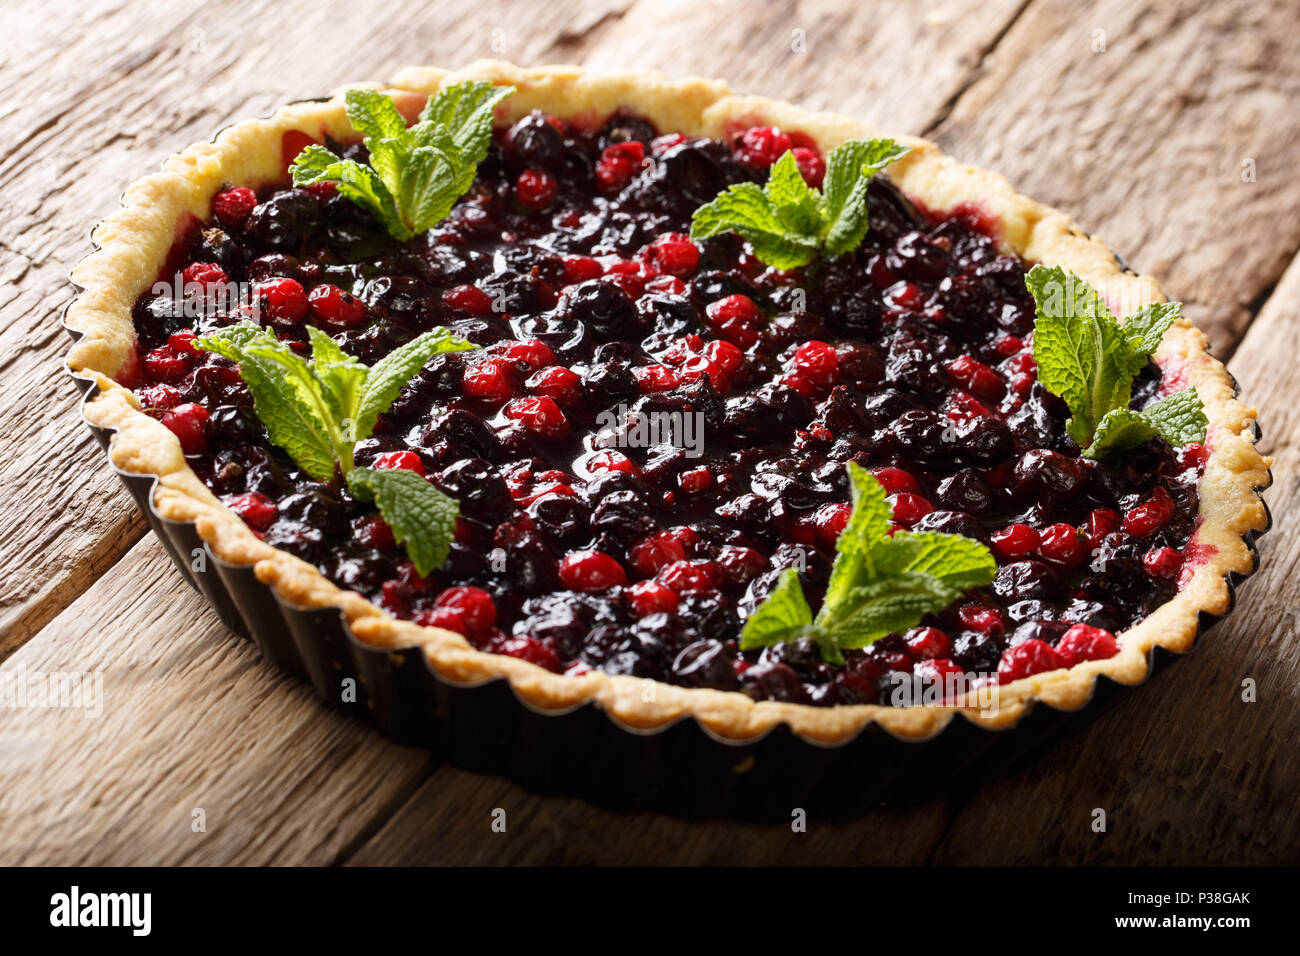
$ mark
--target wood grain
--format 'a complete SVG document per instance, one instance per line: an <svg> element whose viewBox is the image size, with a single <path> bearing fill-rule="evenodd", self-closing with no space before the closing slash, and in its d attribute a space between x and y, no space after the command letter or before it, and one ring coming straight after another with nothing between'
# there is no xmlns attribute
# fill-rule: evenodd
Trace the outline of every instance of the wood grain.
<svg viewBox="0 0 1300 956"><path fill-rule="evenodd" d="M815 816L803 818L797 830L793 812L790 824L758 824L723 821L691 821L656 813L625 813L594 807L579 799L538 796L500 778L478 775L445 765L439 768L381 828L347 860L349 865L542 864L581 865L891 865L924 863L961 802L961 793L948 794L902 810L880 808L848 822L823 821ZM505 832L492 827L503 815Z"/></svg>
<svg viewBox="0 0 1300 956"><path fill-rule="evenodd" d="M102 714L87 718L93 708L7 707L0 711L0 760L6 780L0 792L0 866L57 861L64 864L330 863L345 853L430 772L430 754L383 740L356 722L324 709L308 690L267 668L251 645L232 637L197 593L188 588L152 537L136 546L106 575L0 667L0 683L34 679L37 674L100 673L102 681ZM193 831L196 808L204 811L205 832Z"/></svg>
<svg viewBox="0 0 1300 956"><path fill-rule="evenodd" d="M529 793L507 782L440 766L322 708L306 690L275 676L207 610L164 562L79 420L70 383L57 371L68 342L56 320L70 293L65 276L124 185L228 122L411 62L457 65L481 56L722 76L737 88L858 115L891 130L934 133L959 158L1001 170L1029 194L1065 209L1184 299L1226 354L1269 299L1231 363L1250 399L1263 405L1266 441L1278 457L1273 513L1288 515L1300 481L1296 428L1267 410L1295 408L1300 387L1276 360L1296 349L1296 265L1268 297L1300 242L1299 62L1292 43L1300 10L1283 0L1257 4L1036 0L843 3L626 0L510 3L497 0L343 5L176 0L166 10L105 0L78 7L76 33L41 1L5 4L0 45L0 321L4 398L0 411L0 660L0 675L26 669L102 669L109 706L97 721L59 710L0 710L0 862L727 863L1297 861L1296 567L1300 538L1287 521L1263 540L1263 576L1246 586L1242 608L1192 655L1097 719L1026 758L995 784L833 825L810 819L807 830L621 814ZM1238 703L1242 678L1257 679L1258 703ZM1108 833L1090 830L1092 808L1107 809ZM194 807L207 811L207 833L190 832ZM507 811L506 834L489 829L495 807ZM1241 182L1241 160L1256 160L1256 183ZM1097 29L1106 30L1106 53L1091 52Z"/></svg>
<svg viewBox="0 0 1300 956"><path fill-rule="evenodd" d="M1300 61L1293 38L1300 29L1300 7L1289 0L1206 3L1190 0L1135 4L1124 0L1038 0L1021 16L985 61L983 73L934 131L941 145L963 160L1001 171L1025 194L1068 211L1085 230L1098 234L1140 271L1158 276L1171 298L1184 300L1187 315L1210 333L1216 350L1226 355L1248 325L1264 293L1273 287L1300 246L1300 190L1294 188L1300 157ZM1253 168L1255 182L1242 181L1247 168Z"/></svg>

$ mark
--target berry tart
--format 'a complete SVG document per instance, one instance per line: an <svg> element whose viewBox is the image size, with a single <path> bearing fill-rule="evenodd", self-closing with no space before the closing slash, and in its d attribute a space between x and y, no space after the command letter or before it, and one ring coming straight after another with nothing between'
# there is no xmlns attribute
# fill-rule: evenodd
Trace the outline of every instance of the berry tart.
<svg viewBox="0 0 1300 956"><path fill-rule="evenodd" d="M1100 677L1128 685L1146 679L1154 649L1188 650L1202 616L1228 613L1234 580L1253 571L1269 463L1255 449L1254 411L1237 401L1235 382L1152 279L1134 274L1062 214L1017 194L1001 176L957 163L926 140L882 136L850 119L732 93L719 82L481 62L457 73L420 68L230 127L126 190L123 209L99 225L64 322L78 338L68 364L89 390L83 410L121 473L151 482L145 502L161 528L187 527L222 571L241 569L298 618L289 653L333 696L344 674L316 665L312 623L336 617L355 646L419 664L448 687L507 686L533 713L602 712L603 723L648 734L692 718L716 742L744 745L780 728L801 744L843 745L869 729L903 741L929 740L955 720L992 729L1017 724L1036 700L1062 711L1085 705ZM218 601L241 630L265 628L266 609L238 593ZM358 668L370 706L421 707L375 675Z"/></svg>

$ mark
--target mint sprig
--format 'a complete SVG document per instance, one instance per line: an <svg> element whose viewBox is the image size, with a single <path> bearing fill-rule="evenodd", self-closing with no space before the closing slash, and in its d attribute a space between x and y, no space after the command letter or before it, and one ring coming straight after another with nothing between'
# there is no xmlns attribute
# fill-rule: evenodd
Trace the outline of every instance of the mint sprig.
<svg viewBox="0 0 1300 956"><path fill-rule="evenodd" d="M739 643L743 650L806 638L815 642L827 663L844 664L842 649L864 647L889 634L915 626L925 614L945 609L967 590L989 584L996 573L996 560L982 543L964 536L934 532L890 531L892 513L883 488L875 478L852 461L848 465L853 511L836 544L836 554L822 607L814 618L794 568L783 571L776 587L746 620Z"/></svg>
<svg viewBox="0 0 1300 956"><path fill-rule="evenodd" d="M196 346L234 361L254 400L254 410L272 442L286 451L311 478L326 484L341 474L357 496L374 501L423 576L445 561L459 505L416 473L369 469L353 467L354 444L370 436L379 416L389 409L403 387L434 355L476 347L442 328L431 329L369 366L346 354L328 334L309 325L310 360L304 359L267 329L252 323L239 323L194 340Z"/></svg>
<svg viewBox="0 0 1300 956"><path fill-rule="evenodd" d="M1175 392L1137 411L1130 408L1133 379L1144 369L1168 329L1180 314L1180 303L1158 303L1145 306L1121 322L1112 315L1099 293L1085 280L1058 267L1036 266L1026 275L1026 285L1035 300L1037 310L1033 345L1040 383L1067 403L1071 416L1066 429L1088 458L1096 459L1143 444L1158 435L1174 448L1204 441L1208 422L1194 386Z"/></svg>
<svg viewBox="0 0 1300 956"><path fill-rule="evenodd" d="M823 255L841 255L859 246L868 230L867 189L872 176L911 150L888 139L848 141L830 152L822 190L807 186L791 150L784 153L771 168L765 188L751 182L733 185L694 213L690 238L699 240L730 232L741 234L762 261L780 270L803 266Z"/></svg>
<svg viewBox="0 0 1300 956"><path fill-rule="evenodd" d="M448 215L457 199L469 189L490 142L494 106L512 94L515 88L469 81L446 88L429 100L414 126L408 127L390 96L367 88L350 90L345 95L346 112L353 127L364 136L363 142L370 154L369 165L343 159L324 146L312 145L301 151L289 169L296 186L332 181L346 198L370 210L385 226L392 237L403 241L437 224Z"/></svg>
<svg viewBox="0 0 1300 956"><path fill-rule="evenodd" d="M395 540L405 547L418 572L424 576L446 562L455 532L459 509L457 500L439 491L422 476L412 471L400 469L376 469L359 467L351 470L346 479L354 495L363 500L373 500L394 534Z"/></svg>

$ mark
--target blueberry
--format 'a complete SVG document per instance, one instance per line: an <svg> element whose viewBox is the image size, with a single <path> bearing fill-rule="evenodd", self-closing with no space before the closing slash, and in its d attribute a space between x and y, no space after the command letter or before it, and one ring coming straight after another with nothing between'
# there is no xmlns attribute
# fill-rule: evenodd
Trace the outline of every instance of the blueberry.
<svg viewBox="0 0 1300 956"><path fill-rule="evenodd" d="M740 684L725 647L721 642L712 640L700 640L689 645L678 654L671 667L672 678L677 683L690 687L705 687L723 690L735 690Z"/></svg>

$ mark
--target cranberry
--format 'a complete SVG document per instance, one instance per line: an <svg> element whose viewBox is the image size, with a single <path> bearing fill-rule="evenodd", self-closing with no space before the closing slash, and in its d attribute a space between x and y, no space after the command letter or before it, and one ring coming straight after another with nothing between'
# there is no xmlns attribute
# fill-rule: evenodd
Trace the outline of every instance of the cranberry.
<svg viewBox="0 0 1300 956"><path fill-rule="evenodd" d="M1001 635L1005 629L1002 613L996 608L976 603L969 603L961 606L958 611L958 617L963 626L971 630L986 635Z"/></svg>
<svg viewBox="0 0 1300 956"><path fill-rule="evenodd" d="M998 558L1003 561L1013 561L1036 554L1041 544L1040 535L1033 528L1021 523L1014 523L990 535L990 547Z"/></svg>
<svg viewBox="0 0 1300 956"><path fill-rule="evenodd" d="M686 559L686 553L681 543L667 533L661 532L646 539L632 547L629 552L629 562L634 571L642 577L651 577L668 564Z"/></svg>
<svg viewBox="0 0 1300 956"><path fill-rule="evenodd" d="M679 277L689 276L698 268L700 257L699 247L684 233L668 233L657 238L642 251L642 255L660 272Z"/></svg>
<svg viewBox="0 0 1300 956"><path fill-rule="evenodd" d="M585 256L574 256L563 259L563 282L567 286L598 278L604 275L604 270L596 260Z"/></svg>
<svg viewBox="0 0 1300 956"><path fill-rule="evenodd" d="M207 288L214 285L223 285L229 282L228 274L216 263L198 262L186 266L182 272L182 286L198 285Z"/></svg>
<svg viewBox="0 0 1300 956"><path fill-rule="evenodd" d="M1161 580L1174 580L1183 566L1183 555L1172 547L1160 547L1151 550L1144 555L1142 561L1147 573L1153 578Z"/></svg>
<svg viewBox="0 0 1300 956"><path fill-rule="evenodd" d="M824 547L833 548L848 522L852 512L852 507L847 503L824 504L814 515L814 522L818 538Z"/></svg>
<svg viewBox="0 0 1300 956"><path fill-rule="evenodd" d="M900 468L894 467L883 467L870 470L872 475L882 486L888 495L894 495L902 493L920 494L921 490L920 485L910 473Z"/></svg>
<svg viewBox="0 0 1300 956"><path fill-rule="evenodd" d="M209 419L209 413L202 405L187 403L176 407L163 416L162 424L174 433L179 441L185 455L198 455L207 450L207 426Z"/></svg>
<svg viewBox="0 0 1300 956"><path fill-rule="evenodd" d="M628 600L638 617L645 617L658 613L672 613L677 609L679 601L677 593L659 582L645 580L632 585L628 590Z"/></svg>
<svg viewBox="0 0 1300 956"><path fill-rule="evenodd" d="M610 449L606 449L594 453L586 462L586 469L593 476L614 472L629 474L636 474L638 470L637 465L620 452Z"/></svg>
<svg viewBox="0 0 1300 956"><path fill-rule="evenodd" d="M1005 392L1005 385L995 372L986 365L968 355L962 355L947 365L948 372L954 381L976 397L992 401L1001 398Z"/></svg>
<svg viewBox="0 0 1300 956"><path fill-rule="evenodd" d="M1106 536L1119 530L1120 526L1120 517L1113 509L1101 508L1091 512L1084 527L1083 532L1091 548L1099 547Z"/></svg>
<svg viewBox="0 0 1300 956"><path fill-rule="evenodd" d="M567 434L569 427L568 420L555 401L549 396L515 399L505 407L505 415L509 418L520 421L528 431L547 439L557 439Z"/></svg>
<svg viewBox="0 0 1300 956"><path fill-rule="evenodd" d="M443 292L441 298L444 305L455 311L475 316L487 316L493 312L493 301L487 293L473 285L464 284L450 288Z"/></svg>
<svg viewBox="0 0 1300 956"><path fill-rule="evenodd" d="M550 206L557 196L558 183L550 173L537 169L529 169L520 174L516 183L516 195L521 206L530 211L538 211Z"/></svg>
<svg viewBox="0 0 1300 956"><path fill-rule="evenodd" d="M147 408L167 410L173 408L181 402L182 396L180 391L166 384L153 385L139 390L138 394L141 404Z"/></svg>
<svg viewBox="0 0 1300 956"><path fill-rule="evenodd" d="M1136 537L1148 537L1168 524L1174 513L1174 504L1168 493L1163 487L1157 486L1145 501L1131 509L1124 515L1122 527L1125 532Z"/></svg>
<svg viewBox="0 0 1300 956"><path fill-rule="evenodd" d="M718 568L712 561L676 561L663 567L658 573L657 580L678 593L686 593L711 590L718 585Z"/></svg>
<svg viewBox="0 0 1300 956"><path fill-rule="evenodd" d="M925 498L917 494L904 492L888 496L887 500L892 506L894 519L897 523L906 527L910 527L926 515L934 511L933 505Z"/></svg>
<svg viewBox="0 0 1300 956"><path fill-rule="evenodd" d="M435 607L417 613L413 619L416 624L448 630L463 635L469 634L469 628L460 610L449 607Z"/></svg>
<svg viewBox="0 0 1300 956"><path fill-rule="evenodd" d="M688 493L699 492L711 487L714 481L714 476L708 468L699 468L679 473L678 482L680 488Z"/></svg>
<svg viewBox="0 0 1300 956"><path fill-rule="evenodd" d="M401 450L381 454L375 458L372 467L381 470L406 470L414 472L423 477L427 475L423 462L417 453L407 450Z"/></svg>
<svg viewBox="0 0 1300 956"><path fill-rule="evenodd" d="M357 538L364 545L387 553L396 549L396 542L392 529L383 518L377 515L372 515L361 519L357 526Z"/></svg>
<svg viewBox="0 0 1300 956"><path fill-rule="evenodd" d="M1088 556L1090 548L1074 526L1066 523L1056 523L1043 530L1040 535L1039 554L1045 559L1064 568L1074 568L1082 564Z"/></svg>
<svg viewBox="0 0 1300 956"><path fill-rule="evenodd" d="M828 388L839 379L838 355L834 347L822 342L813 340L801 345L793 354L792 363L797 371L820 388Z"/></svg>
<svg viewBox="0 0 1300 956"><path fill-rule="evenodd" d="M626 185L645 163L645 152L643 143L634 140L609 145L602 152L601 157L596 166L595 175L600 188L607 192L614 192Z"/></svg>
<svg viewBox="0 0 1300 956"><path fill-rule="evenodd" d="M602 591L612 587L626 585L626 575L621 565L611 556L602 552L591 550L572 552L563 558L559 566L559 577L564 586L576 591Z"/></svg>
<svg viewBox="0 0 1300 956"><path fill-rule="evenodd" d="M744 131L739 138L736 148L736 156L740 161L750 165L766 168L774 164L784 153L792 148L791 138L775 126L756 126Z"/></svg>
<svg viewBox="0 0 1300 956"><path fill-rule="evenodd" d="M757 342L763 318L761 311L750 297L742 294L733 294L711 303L706 310L712 326L719 335L733 342L742 348L748 348Z"/></svg>
<svg viewBox="0 0 1300 956"><path fill-rule="evenodd" d="M298 281L292 278L276 277L258 284L257 289L260 301L266 318L273 323L294 324L301 322L307 315L309 307L306 292Z"/></svg>
<svg viewBox="0 0 1300 956"><path fill-rule="evenodd" d="M926 683L937 685L945 685L949 676L961 675L965 672L962 667L950 659L944 658L931 659L919 661L913 668L914 675Z"/></svg>
<svg viewBox="0 0 1300 956"><path fill-rule="evenodd" d="M189 371L189 362L185 356L169 345L164 345L145 354L143 361L146 373L151 377L163 382L176 383L181 381Z"/></svg>
<svg viewBox="0 0 1300 956"><path fill-rule="evenodd" d="M932 627L918 627L910 630L904 635L911 655L919 660L942 658L947 658L952 652L952 641L945 632Z"/></svg>
<svg viewBox="0 0 1300 956"><path fill-rule="evenodd" d="M677 372L665 365L653 365L649 366L637 367L632 370L642 392L653 393L670 391L678 387L682 380Z"/></svg>
<svg viewBox="0 0 1300 956"><path fill-rule="evenodd" d="M275 502L263 494L256 492L248 492L225 499L224 503L251 527L259 531L264 531L277 519L278 511Z"/></svg>
<svg viewBox="0 0 1300 956"><path fill-rule="evenodd" d="M1083 661L1107 659L1117 654L1119 649L1117 640L1109 631L1078 622L1066 631L1057 644L1057 650L1067 666L1072 666Z"/></svg>
<svg viewBox="0 0 1300 956"><path fill-rule="evenodd" d="M531 370L536 370L551 366L555 363L555 355L551 348L541 341L534 339L508 342L500 350L501 356L511 361L519 362L527 366Z"/></svg>
<svg viewBox="0 0 1300 956"><path fill-rule="evenodd" d="M461 379L465 393L473 397L496 402L505 400L514 395L514 386L510 374L510 364L507 360L499 358L487 358L478 364L465 369Z"/></svg>
<svg viewBox="0 0 1300 956"><path fill-rule="evenodd" d="M240 228L257 203L257 197L253 190L245 187L236 187L219 193L214 196L211 203L213 214L222 224L232 228Z"/></svg>
<svg viewBox="0 0 1300 956"><path fill-rule="evenodd" d="M325 284L314 288L308 296L307 302L313 318L319 326L332 331L342 331L360 326L366 321L366 309L364 304L350 293L345 291L334 285Z"/></svg>
<svg viewBox="0 0 1300 956"><path fill-rule="evenodd" d="M1007 683L1037 674L1067 666L1065 658L1048 643L1036 638L1024 641L1004 651L997 669L999 683Z"/></svg>
<svg viewBox="0 0 1300 956"><path fill-rule="evenodd" d="M568 405L580 400L582 393L581 377L570 369L560 366L552 366L540 370L530 377L525 384L529 390L548 397L560 405Z"/></svg>
<svg viewBox="0 0 1300 956"><path fill-rule="evenodd" d="M826 170L825 162L815 150L807 147L795 147L793 151L794 157L805 182L811 187L820 189L822 187Z"/></svg>
<svg viewBox="0 0 1300 956"><path fill-rule="evenodd" d="M487 591L476 587L462 586L449 588L441 592L435 602L435 607L451 609L457 611L468 630L462 632L472 635L485 635L492 629L496 619L496 608L491 596Z"/></svg>
<svg viewBox="0 0 1300 956"><path fill-rule="evenodd" d="M555 673L561 673L563 669L561 662L554 649L547 644L534 638L527 636L511 638L492 648L493 652L526 661Z"/></svg>

